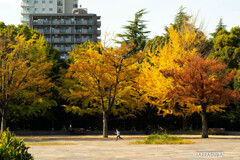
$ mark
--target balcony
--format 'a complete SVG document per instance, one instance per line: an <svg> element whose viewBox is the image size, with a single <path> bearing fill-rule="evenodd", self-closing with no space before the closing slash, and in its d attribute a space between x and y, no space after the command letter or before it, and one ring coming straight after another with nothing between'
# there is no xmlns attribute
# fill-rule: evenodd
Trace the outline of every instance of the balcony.
<svg viewBox="0 0 240 160"><path fill-rule="evenodd" d="M97 27L100 27L101 25L101 21L97 21Z"/></svg>
<svg viewBox="0 0 240 160"><path fill-rule="evenodd" d="M101 34L101 30L97 30L97 35L100 36Z"/></svg>
<svg viewBox="0 0 240 160"><path fill-rule="evenodd" d="M88 41L90 39L87 38L83 38L82 41L84 43Z"/></svg>
<svg viewBox="0 0 240 160"><path fill-rule="evenodd" d="M21 5L21 7L33 7L34 5L34 3L30 2L22 2Z"/></svg>
<svg viewBox="0 0 240 160"><path fill-rule="evenodd" d="M33 10L21 10L21 14L33 14L34 13Z"/></svg>
<svg viewBox="0 0 240 160"><path fill-rule="evenodd" d="M66 33L66 30L64 29L60 29L60 33Z"/></svg>
<svg viewBox="0 0 240 160"><path fill-rule="evenodd" d="M74 42L74 38L66 38L66 42Z"/></svg>
<svg viewBox="0 0 240 160"><path fill-rule="evenodd" d="M66 24L70 25L68 24L74 24L76 22L68 20L67 19Z"/></svg>
<svg viewBox="0 0 240 160"><path fill-rule="evenodd" d="M56 20L52 20L52 24L56 24L56 25L60 24L60 21Z"/></svg>
<svg viewBox="0 0 240 160"><path fill-rule="evenodd" d="M43 23L44 24L49 24L49 21L48 20L44 20Z"/></svg>
<svg viewBox="0 0 240 160"><path fill-rule="evenodd" d="M66 47L61 46L60 49L61 52L65 52L66 51Z"/></svg>
<svg viewBox="0 0 240 160"><path fill-rule="evenodd" d="M66 42L66 39L64 38L60 38L60 42Z"/></svg>
<svg viewBox="0 0 240 160"><path fill-rule="evenodd" d="M76 38L76 42L82 43L82 38Z"/></svg>
<svg viewBox="0 0 240 160"><path fill-rule="evenodd" d="M43 29L43 33L46 33L44 34L49 33L50 33L50 29Z"/></svg>
<svg viewBox="0 0 240 160"><path fill-rule="evenodd" d="M92 19L90 19L86 22L90 25L94 24L93 23Z"/></svg>
<svg viewBox="0 0 240 160"><path fill-rule="evenodd" d="M82 20L77 20L77 23L75 24L83 25L87 25L88 23L88 21Z"/></svg>
<svg viewBox="0 0 240 160"><path fill-rule="evenodd" d="M54 33L55 34L60 33L60 29L52 29L52 33Z"/></svg>
<svg viewBox="0 0 240 160"><path fill-rule="evenodd" d="M52 38L52 42L60 42L60 39L58 38Z"/></svg>
<svg viewBox="0 0 240 160"><path fill-rule="evenodd" d="M84 34L87 34L88 32L88 30L86 29L82 29L82 33Z"/></svg>
<svg viewBox="0 0 240 160"><path fill-rule="evenodd" d="M22 16L21 21L25 21L23 22L28 21L30 20L29 17L23 17Z"/></svg>
<svg viewBox="0 0 240 160"><path fill-rule="evenodd" d="M76 33L82 33L82 29L76 29Z"/></svg>

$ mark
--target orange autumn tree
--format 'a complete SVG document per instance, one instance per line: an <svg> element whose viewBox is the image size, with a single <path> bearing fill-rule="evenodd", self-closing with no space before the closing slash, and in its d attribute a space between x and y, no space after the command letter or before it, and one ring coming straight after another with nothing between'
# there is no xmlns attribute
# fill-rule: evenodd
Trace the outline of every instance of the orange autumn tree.
<svg viewBox="0 0 240 160"><path fill-rule="evenodd" d="M77 46L70 54L73 56L73 62L69 67L67 76L73 79L75 82L69 91L71 96L67 99L72 103L69 105L65 105L67 111L80 114L86 113L97 112L101 111L103 116L103 137L106 138L108 137L108 118L110 113L116 110L115 106L120 104L124 104L133 109L135 106L133 102L135 98L133 96L136 92L133 87L134 83L133 81L139 73L138 66L139 65L138 61L141 59L142 55L141 53L135 54L128 58L127 55L131 49L131 47L124 44L120 47L114 48L109 48L103 47L101 43L95 44L88 42L86 47ZM87 107L82 103L77 105L78 99L88 100Z"/></svg>
<svg viewBox="0 0 240 160"><path fill-rule="evenodd" d="M51 86L52 86L47 75L49 70L51 68L51 64L47 62L47 58L46 54L49 48L47 43L42 36L38 37L38 36L34 34L31 39L27 39L25 35L20 35L18 34L15 38L13 35L13 30L11 26L5 28L1 30L0 35L0 88L1 92L0 97L0 109L2 118L1 123L1 132L6 130L7 114L11 100L16 96L26 90L30 90L33 92L37 92L44 93L45 90Z"/></svg>
<svg viewBox="0 0 240 160"><path fill-rule="evenodd" d="M165 77L173 80L172 83L175 87L170 89L168 96L176 101L183 101L192 105L188 105L188 110L198 111L201 116L202 120L202 138L208 138L207 113L208 112L223 111L227 104L235 99L240 97L236 95L235 91L229 88L229 85L233 80L235 73L233 72L230 73L226 72L226 65L219 60L215 60L205 59L198 55L193 55L175 61L175 63L182 67L179 68L167 69L162 70L161 72Z"/></svg>

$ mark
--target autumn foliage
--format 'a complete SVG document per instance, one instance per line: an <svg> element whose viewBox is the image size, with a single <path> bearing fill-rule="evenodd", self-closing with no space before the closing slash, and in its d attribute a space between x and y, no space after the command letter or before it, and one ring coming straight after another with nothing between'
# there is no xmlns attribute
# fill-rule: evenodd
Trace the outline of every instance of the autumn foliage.
<svg viewBox="0 0 240 160"><path fill-rule="evenodd" d="M138 66L138 62L142 57L141 53L128 57L127 56L132 46L127 45L123 44L121 47L113 48L107 48L103 47L100 43L95 45L89 42L86 47L76 47L70 54L74 57L74 61L69 67L67 76L71 78L75 79L74 88L70 90L70 95L69 100L73 101L80 98L83 99L88 99L91 106L88 106L87 109L83 109L83 103L80 108L80 106L71 105L65 106L67 111L77 112L81 112L102 111L103 117L103 136L106 137L108 136L107 130L108 126L107 125L108 117L111 112L116 109L114 106L123 104L127 104L130 108L135 107L133 104L136 91L135 91L133 86L134 84L133 80L138 76L139 72Z"/></svg>
<svg viewBox="0 0 240 160"><path fill-rule="evenodd" d="M185 102L187 107L186 112L196 111L199 112L202 117L203 133L203 138L207 138L207 121L206 112L224 111L221 109L223 108L232 101L236 100L239 98L235 92L237 92L228 87L233 80L235 73L234 71L230 72L231 73L226 72L226 66L219 60L203 59L199 54L180 59L174 62L180 66L180 68L162 70L161 72L165 77L173 80L172 83L175 87L169 90L168 96L176 101Z"/></svg>
<svg viewBox="0 0 240 160"><path fill-rule="evenodd" d="M229 72L231 73L226 72L226 65L223 64L221 60L204 59L199 55L193 55L182 59L176 60L175 63L182 67L180 69L164 70L162 72L165 77L173 79L173 85L177 87L170 89L169 96L173 97L176 101L180 99L188 103L193 104L197 106L204 104L208 104L207 112L214 111L221 111L221 108L236 98L235 91L227 88L232 81L235 75L235 71Z"/></svg>
<svg viewBox="0 0 240 160"><path fill-rule="evenodd" d="M2 31L0 35L0 90L1 88L0 100L1 104L0 109L2 117L1 126L1 131L6 130L6 118L9 104L14 97L22 92L27 90L31 90L32 96L37 95L33 93L43 93L52 85L47 74L51 68L51 63L47 62L46 54L48 50L48 45L42 36L33 35L30 39L26 39L25 35L18 35L14 38L11 34L11 30L7 28L3 31Z"/></svg>
<svg viewBox="0 0 240 160"><path fill-rule="evenodd" d="M168 90L175 87L171 79L164 77L160 71L165 69L169 69L180 68L178 64L175 63L175 60L190 56L196 54L202 41L205 37L199 35L191 26L186 24L181 30L177 31L171 26L169 30L169 34L170 38L169 42L164 45L163 47L159 46L154 52L148 51L147 56L143 63L141 65L141 75L137 78L138 86L138 91L141 93L142 97L146 102L158 107L160 113L164 115L169 114L174 114L180 116L186 116L186 113L183 111L180 112L173 107L174 105L172 99L169 99L168 94ZM182 101L181 106L183 106L186 104ZM167 103L168 107L167 109L165 108Z"/></svg>

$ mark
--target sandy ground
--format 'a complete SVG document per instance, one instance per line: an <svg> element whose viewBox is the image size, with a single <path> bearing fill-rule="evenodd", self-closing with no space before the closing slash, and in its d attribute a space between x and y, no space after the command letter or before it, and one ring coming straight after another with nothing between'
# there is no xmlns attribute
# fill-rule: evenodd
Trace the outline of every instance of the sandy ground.
<svg viewBox="0 0 240 160"><path fill-rule="evenodd" d="M123 136L124 140L120 140L116 141L114 136L110 136L109 139L102 139L101 136L56 136L20 137L25 140L25 142L37 143L39 142L62 143L72 143L75 145L52 145L46 146L34 145L30 146L29 152L34 156L35 160L164 160L168 160L172 159L177 160L209 160L207 159L216 160L220 159L233 160L240 160L240 136L212 136L208 139L201 139L199 135L177 135L180 137L186 138L195 142L197 144L175 145L131 145L128 143L145 137L146 136Z"/></svg>

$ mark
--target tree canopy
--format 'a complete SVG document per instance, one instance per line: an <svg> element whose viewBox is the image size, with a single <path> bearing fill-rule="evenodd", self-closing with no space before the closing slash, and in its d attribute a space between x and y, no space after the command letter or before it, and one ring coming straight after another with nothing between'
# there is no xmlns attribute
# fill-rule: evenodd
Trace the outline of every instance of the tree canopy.
<svg viewBox="0 0 240 160"><path fill-rule="evenodd" d="M234 68L238 68L239 64L240 54L240 27L233 27L229 32L223 29L217 34L216 38L213 39L213 44L214 42L213 48L214 46L214 52L209 55L211 57L209 58L219 59L226 63L227 64L229 68L233 69Z"/></svg>
<svg viewBox="0 0 240 160"><path fill-rule="evenodd" d="M88 43L89 46L85 48L81 47L76 47L70 54L73 56L74 60L70 65L68 71L67 76L73 79L73 88L69 90L71 96L67 98L73 103L65 106L67 111L71 111L78 114L89 112L102 112L103 116L103 136L108 138L108 118L109 114L115 110L120 111L121 109L116 108L123 104L127 104L127 107L132 110L136 109L136 103L134 103L135 99L137 93L134 88L134 79L138 76L139 72L138 67L138 62L142 57L141 53L132 55L132 56L127 58L128 53L132 48L124 43L120 48L104 48L100 43L95 45L90 43ZM79 103L79 97L83 100L88 100L86 105Z"/></svg>
<svg viewBox="0 0 240 160"><path fill-rule="evenodd" d="M4 27L0 29L0 75L1 73L0 84L1 93L0 97L1 105L0 109L2 117L1 126L1 131L6 130L6 118L9 105L13 99L17 96L26 98L30 96L32 100L41 101L41 98L37 99L37 94L44 94L46 90L52 85L49 80L47 75L51 68L51 63L47 62L47 58L46 54L48 53L49 46L42 36L39 36L35 34L30 38L24 34L24 30L22 30L20 26L16 28L16 27L12 25L8 26L2 25Z"/></svg>
<svg viewBox="0 0 240 160"><path fill-rule="evenodd" d="M161 71L165 77L173 79L173 83L175 87L169 90L169 96L174 98L176 102L177 101L183 101L190 104L189 106L189 110L197 111L199 106L199 112L202 118L202 138L208 138L207 120L206 113L209 112L222 111L222 107L223 108L232 101L239 99L234 90L225 88L232 82L235 75L235 72L228 73L228 72L225 73L226 69L226 65L222 64L220 60L215 60L205 59L200 56L202 55L194 55L174 61L182 67L179 69L176 68L172 69L166 69Z"/></svg>
<svg viewBox="0 0 240 160"><path fill-rule="evenodd" d="M221 17L218 24L216 27L215 32L210 34L213 38L217 38L216 37L220 31L224 29L225 31L226 29L226 25L223 24L223 20Z"/></svg>
<svg viewBox="0 0 240 160"><path fill-rule="evenodd" d="M133 42L134 46L129 52L129 56L130 55L140 52L138 51L143 51L144 48L147 40L147 34L151 32L149 31L144 30L147 28L145 22L147 21L143 20L142 19L143 15L147 13L145 9L142 9L135 14L135 18L134 21L128 21L130 24L122 27L125 30L123 34L118 34L118 37L122 38L120 39L122 40L117 42L120 43L125 43L129 44Z"/></svg>

